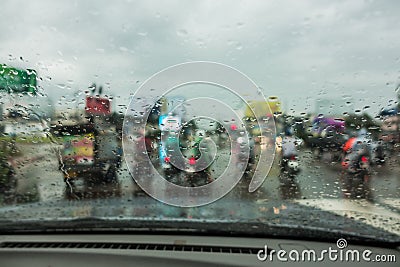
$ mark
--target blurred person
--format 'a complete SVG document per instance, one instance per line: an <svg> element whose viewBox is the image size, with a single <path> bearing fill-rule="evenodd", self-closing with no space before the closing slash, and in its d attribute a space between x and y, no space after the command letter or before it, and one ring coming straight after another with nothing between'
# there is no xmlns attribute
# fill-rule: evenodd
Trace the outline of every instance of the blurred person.
<svg viewBox="0 0 400 267"><path fill-rule="evenodd" d="M369 200L373 199L372 193L370 187L370 180L371 146L372 141L366 129L361 129L357 134L348 139L348 140L343 147L344 156L341 164L343 168L342 176L343 190L344 196L347 198L361 198Z"/></svg>
<svg viewBox="0 0 400 267"><path fill-rule="evenodd" d="M293 160L296 159L298 154L297 145L298 140L293 136L293 134L292 130L288 127L287 129L286 127L285 133L281 138L280 144L278 144L278 151L280 148L281 156L281 162L280 160L281 171L284 171L289 160Z"/></svg>
<svg viewBox="0 0 400 267"><path fill-rule="evenodd" d="M297 156L298 152L296 147L297 143L297 139L294 137L292 132L291 129L286 129L284 137L282 139L282 157L284 158L288 158L291 156Z"/></svg>
<svg viewBox="0 0 400 267"><path fill-rule="evenodd" d="M363 128L358 132L356 136L353 136L347 140L343 147L343 152L344 154L343 159L341 164L344 169L349 173L356 173L362 170L364 168L360 164L365 163L369 163L370 157L371 155L370 150L370 146L373 140L369 136L367 130Z"/></svg>

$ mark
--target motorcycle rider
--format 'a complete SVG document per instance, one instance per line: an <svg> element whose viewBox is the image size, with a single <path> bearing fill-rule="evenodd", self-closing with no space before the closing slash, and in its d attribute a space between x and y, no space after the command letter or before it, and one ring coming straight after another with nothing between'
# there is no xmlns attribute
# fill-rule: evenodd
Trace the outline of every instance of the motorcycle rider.
<svg viewBox="0 0 400 267"><path fill-rule="evenodd" d="M203 164L207 164L211 162L211 156L209 153L205 153L207 150L205 146L207 144L202 144L203 139L210 139L207 133L203 130L197 129L194 136L191 136L190 140L190 144L189 148L187 152L188 154L189 163L194 169L194 165L199 165L200 171L195 171L190 173L187 178L190 186L201 186L206 184L212 182L212 178L211 173L210 166L207 167ZM205 159L198 161L202 155L202 152Z"/></svg>
<svg viewBox="0 0 400 267"><path fill-rule="evenodd" d="M347 140L343 147L344 156L341 165L346 171L350 173L354 173L359 172L363 167L359 164L365 163L369 163L370 155L370 151L369 146L372 141L368 136L367 130L363 128L359 131L357 136L353 136Z"/></svg>
<svg viewBox="0 0 400 267"><path fill-rule="evenodd" d="M293 136L291 128L287 127L285 130L285 133L283 137L281 137L281 144L279 145L278 143L278 148L280 145L281 153L282 157L281 158L280 167L281 165L281 171L285 171L284 170L289 160L294 158L297 157L298 153L297 148L297 139Z"/></svg>
<svg viewBox="0 0 400 267"><path fill-rule="evenodd" d="M341 164L344 170L342 178L343 180L343 192L346 198L363 198L373 200L372 193L370 189L370 172L369 168L371 159L371 152L370 148L372 140L368 136L366 129L361 129L356 137L355 135L347 141L343 147L344 156Z"/></svg>

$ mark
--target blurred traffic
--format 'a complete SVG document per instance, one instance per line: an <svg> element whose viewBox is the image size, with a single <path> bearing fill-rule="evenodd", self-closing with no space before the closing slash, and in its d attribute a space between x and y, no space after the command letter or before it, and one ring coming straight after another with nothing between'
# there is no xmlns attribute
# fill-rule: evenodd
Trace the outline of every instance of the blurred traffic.
<svg viewBox="0 0 400 267"><path fill-rule="evenodd" d="M142 198L147 196L131 176L141 180L153 172L153 168L169 182L186 187L198 187L211 183L221 175L228 164L246 165L246 171L238 185L228 196L237 199L251 199L255 201L270 199L344 198L377 201L384 197L399 198L399 176L400 118L398 106L383 110L373 118L368 113L327 115L321 114L303 114L296 116L285 113L278 96L269 97L266 101L255 101L241 111L243 118L242 122L225 117L224 124L205 118L190 120L180 104L186 99L163 97L152 107L145 129L136 128L137 121L145 119L141 117L127 118L123 127L124 115L112 109L112 98L103 93L103 87L93 84L85 92L85 106L65 111L55 109L50 113L39 114L30 107L17 103L3 110L0 162L0 197L2 205L26 202L45 201L55 199L78 200L90 198L137 197ZM255 193L248 193L248 183L258 164L261 151L269 147L276 147L274 163L261 189ZM123 138L130 138L136 146L132 151L144 151L147 153L135 153L132 165L125 163L122 146ZM268 129L276 128L276 135L263 136L257 123L261 120L266 121ZM177 167L176 163L181 156L185 159L185 167ZM244 146L250 147L249 156L241 153ZM242 123L248 133L237 130ZM269 114L263 113L266 109L271 110Z"/></svg>

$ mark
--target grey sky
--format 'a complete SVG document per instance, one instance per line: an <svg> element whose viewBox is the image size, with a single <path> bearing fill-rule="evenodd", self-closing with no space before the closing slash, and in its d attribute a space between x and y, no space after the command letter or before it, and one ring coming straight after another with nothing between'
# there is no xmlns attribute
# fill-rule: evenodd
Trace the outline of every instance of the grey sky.
<svg viewBox="0 0 400 267"><path fill-rule="evenodd" d="M275 95L280 97L286 110L305 111L314 111L316 98L340 98L350 96L353 100L353 108L362 108L367 105L371 106L370 112L375 112L381 107L396 99L394 89L400 80L400 4L395 1L144 1L2 1L0 12L0 62L17 67L36 69L43 80L40 84L48 95L57 100L63 95L70 97L77 90L84 90L93 82L105 85L106 91L117 97L117 105L127 104L129 94L134 92L142 82L155 73L171 65L194 60L205 60L223 63L242 71L262 87L266 95Z"/></svg>

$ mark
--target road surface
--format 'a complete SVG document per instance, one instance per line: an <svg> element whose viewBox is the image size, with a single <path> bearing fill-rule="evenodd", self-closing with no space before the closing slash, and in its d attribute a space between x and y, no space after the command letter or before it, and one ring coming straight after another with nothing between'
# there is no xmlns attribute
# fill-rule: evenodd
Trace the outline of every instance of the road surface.
<svg viewBox="0 0 400 267"><path fill-rule="evenodd" d="M281 203L281 207L277 205L277 212L289 202L295 202L306 206L319 208L343 215L356 217L359 212L367 212L400 220L400 162L400 157L392 157L383 167L374 167L370 182L371 197L366 199L361 196L353 196L349 199L344 188L340 166L338 162L330 162L329 155L323 155L322 159L316 159L308 149L304 149L300 152L299 159L302 171L292 180L282 179L278 165L278 159L274 164L264 183L260 189L253 193L248 193L248 186L249 178L244 177L235 188L218 202L222 205L233 201L237 203ZM24 156L14 161L18 183L17 193L18 193L17 203L41 202L49 202L56 201L68 203L72 201L85 201L85 199L66 199L65 195L66 186L64 182L62 173L58 170L57 147L52 144L38 144L34 145L19 145ZM94 186L82 197L93 199L122 199L133 205L140 203L153 202L151 198L141 191L134 182L124 162L118 173L118 183ZM223 166L227 161L227 156L220 158L214 173L221 173L217 166ZM173 210L169 205L160 204L162 209ZM390 225L374 225L383 228L390 228ZM376 222L372 224L380 224Z"/></svg>

